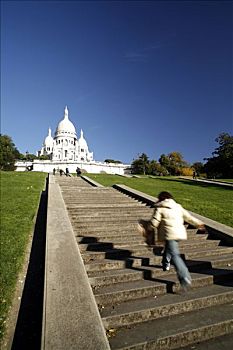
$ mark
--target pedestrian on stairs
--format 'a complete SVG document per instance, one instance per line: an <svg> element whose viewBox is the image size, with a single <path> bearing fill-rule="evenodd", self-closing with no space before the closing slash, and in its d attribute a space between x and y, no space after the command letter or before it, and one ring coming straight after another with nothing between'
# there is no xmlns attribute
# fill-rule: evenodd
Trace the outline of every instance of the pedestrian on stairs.
<svg viewBox="0 0 233 350"><path fill-rule="evenodd" d="M77 177L81 175L81 171L79 167L77 167L76 170Z"/></svg>
<svg viewBox="0 0 233 350"><path fill-rule="evenodd" d="M201 230L206 230L203 222L194 217L179 204L175 202L172 195L168 192L163 191L158 196L158 201L155 205L155 209L151 221L152 226L158 230L158 241L165 241L165 246L162 260L163 270L166 271L170 269L170 261L172 261L175 267L180 284L184 290L189 286L191 286L191 277L187 267L180 255L178 241L187 239L187 232L183 222L187 222Z"/></svg>

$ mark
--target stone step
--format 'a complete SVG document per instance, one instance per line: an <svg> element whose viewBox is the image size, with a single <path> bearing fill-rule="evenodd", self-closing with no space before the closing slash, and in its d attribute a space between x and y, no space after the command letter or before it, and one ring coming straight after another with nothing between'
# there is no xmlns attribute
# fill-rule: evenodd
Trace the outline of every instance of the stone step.
<svg viewBox="0 0 233 350"><path fill-rule="evenodd" d="M107 249L104 251L82 251L82 256L84 263L88 263L89 261L98 260L102 260L106 258L111 259L115 259L132 256L138 255L142 255L147 257L151 255L148 254L159 254L163 248L163 246L158 247L154 248L150 248L144 245L135 245L131 246L128 246L128 250L126 247L121 249L120 248L116 249ZM188 256L187 248L192 248L192 253L195 249L199 249L200 244L198 240L196 243L192 242L185 242L182 244L180 244L180 252ZM203 241L202 245L202 249L209 249L215 247L219 244L219 241Z"/></svg>
<svg viewBox="0 0 233 350"><path fill-rule="evenodd" d="M132 268L126 268L113 270L93 271L88 271L89 280L92 286L99 286L110 285L114 283L119 283L142 279L148 279L157 278L163 276L167 276L175 273L175 268L171 265L170 271L163 272L161 263L155 266L143 266ZM233 266L233 255L227 255L223 257L215 257L210 261L203 261L195 260L186 262L190 272L197 272L205 269L206 270L212 268L224 268L229 269L229 267Z"/></svg>
<svg viewBox="0 0 233 350"><path fill-rule="evenodd" d="M189 350L193 349L198 350L219 350L219 349L223 350L227 350L232 349L233 341L233 333L229 333L224 335L215 337L205 341L203 341L196 343L193 345L190 344L189 346L182 347L182 350Z"/></svg>
<svg viewBox="0 0 233 350"><path fill-rule="evenodd" d="M170 274L172 275L162 276L157 279L145 280L139 280L105 286L100 286L99 288L93 287L93 291L98 305L102 308L108 305L113 305L127 301L139 299L144 298L150 296L154 297L168 292L172 293L176 293L180 291L180 285L177 279L176 274ZM233 270L219 269L211 269L207 270L204 270L199 273L191 273L192 281L192 288L198 288L214 284L226 282L228 280L232 281L233 274Z"/></svg>
<svg viewBox="0 0 233 350"><path fill-rule="evenodd" d="M83 217L74 216L70 217L72 221L73 224L77 227L88 227L107 225L109 226L114 225L112 226L118 225L116 226L124 225L128 226L134 224L135 227L138 223L138 220L142 218L145 219L149 220L151 216L145 215L144 216L144 217L136 215L134 215L130 216L130 215L122 217L122 216L117 217L113 214L106 217L101 217L95 216L97 217L92 217L86 218L88 217L82 218Z"/></svg>
<svg viewBox="0 0 233 350"><path fill-rule="evenodd" d="M88 243L90 244L81 243L79 244L79 248L81 252L81 253L90 252L88 251L99 252L105 252L109 250L118 249L128 249L131 247L140 245L144 245L144 240L142 239L137 239L136 241L134 240L128 240L128 242L122 242L116 243L110 242Z"/></svg>
<svg viewBox="0 0 233 350"><path fill-rule="evenodd" d="M75 204L79 205L82 204L93 204L91 203L99 204L103 203L104 204L110 204L116 201L116 197L113 197L109 196L106 198L101 197L99 198L94 198L92 197L88 198L85 196L82 198L83 197L71 200L66 200L65 198L65 203L74 205ZM135 202L133 199L123 198L118 198L117 201L118 204L127 204L131 205ZM139 202L138 202L139 204L141 203Z"/></svg>
<svg viewBox="0 0 233 350"><path fill-rule="evenodd" d="M66 202L73 202L77 203L80 201L85 201L85 199L89 202L92 200L96 201L99 200L105 200L108 202L110 199L115 200L123 201L127 201L132 203L136 201L133 198L122 195L116 192L109 192L104 194L102 191L98 193L93 193L92 191L88 193L89 192L82 192L84 191L79 192L77 191L73 191L73 195L72 196L68 196L64 193L63 197Z"/></svg>
<svg viewBox="0 0 233 350"><path fill-rule="evenodd" d="M73 208L84 208L88 210L90 208L98 208L96 209L103 208L125 208L130 207L133 205L130 203L115 203L113 202L108 204L104 203L99 203L99 202L97 203L87 203L79 204L81 203L75 204L67 204L66 206L68 210L72 209ZM134 205L136 207L146 206L146 204L138 203L140 202L135 202Z"/></svg>
<svg viewBox="0 0 233 350"><path fill-rule="evenodd" d="M141 206L143 207L134 206L130 206L132 207L120 208L117 211L113 208L109 208L105 207L101 208L90 208L88 212L86 209L78 208L80 209L74 208L68 208L69 213L71 217L74 215L76 215L80 217L101 216L105 217L106 216L113 213L117 216L122 216L130 214L134 215L139 214L137 215L145 214L152 215L154 210L147 207Z"/></svg>
<svg viewBox="0 0 233 350"><path fill-rule="evenodd" d="M126 243L125 235L123 234L116 235L112 236L111 232L107 232L104 234L98 233L98 235L94 235L90 236L89 234L85 235L76 236L77 241L80 245L85 244L93 244L97 243L100 244L104 243L113 244L118 244L125 245ZM127 238L128 238L127 242L135 241L139 243L144 243L144 239L140 236L138 234L132 233L133 234L129 234Z"/></svg>
<svg viewBox="0 0 233 350"><path fill-rule="evenodd" d="M69 215L69 216L74 223L83 223L87 224L95 222L95 223L99 223L103 222L110 223L118 222L121 223L134 222L138 222L139 219L149 220L151 217L151 215L147 213L143 214L141 213L139 214L137 213L120 215L114 212L110 213L112 214L105 215L93 214L91 216L86 214L85 216L83 215L73 215L75 214Z"/></svg>
<svg viewBox="0 0 233 350"><path fill-rule="evenodd" d="M122 221L122 225L116 222L115 223L103 222L98 223L98 225L97 226L94 219L92 223L84 223L72 222L73 227L78 230L79 229L83 231L84 230L88 230L88 231L92 230L99 231L104 230L108 230L110 229L114 231L115 230L120 230L133 229L138 231L138 224L136 220L132 222L127 221L124 225Z"/></svg>
<svg viewBox="0 0 233 350"><path fill-rule="evenodd" d="M144 239L141 235L137 234L127 234L127 241L124 234L122 235L119 231L118 235L111 236L111 232L106 232L106 234L100 233L91 236L83 234L84 235L77 236L77 242L85 248L81 248L79 249L94 250L96 245L96 248L101 247L102 243L104 247L106 243L110 246L117 248L117 245L124 246L131 245L133 241L134 243L143 244L147 246ZM207 240L208 235L202 235L198 237L198 235L194 234L189 234L189 239L186 244L191 244L192 246L192 241L203 241ZM156 242L156 246L162 246L161 242ZM92 248L92 244L94 244L93 249Z"/></svg>
<svg viewBox="0 0 233 350"><path fill-rule="evenodd" d="M105 259L102 261L91 261L87 264L85 264L86 271L96 271L100 270L101 271L111 269L119 269L127 267L131 268L134 267L147 266L157 264L155 265L161 264L161 256L157 256L151 255L153 256L132 257L119 259ZM210 251L202 250L196 250L195 252L189 253L189 259L185 254L185 261L190 260L207 261L211 258L232 253L233 247L218 247L218 248Z"/></svg>
<svg viewBox="0 0 233 350"><path fill-rule="evenodd" d="M203 341L227 334L233 333L233 323L232 316L233 308L232 304L223 304L201 309L187 313L166 317L148 322L140 323L131 328L120 328L118 331L106 332L110 335L109 340L110 346L112 350L118 349L119 350L144 350L142 349L151 350L179 349L192 343L195 350L195 343Z"/></svg>
<svg viewBox="0 0 233 350"><path fill-rule="evenodd" d="M151 297L147 297L142 299L126 301L123 303L112 306L107 306L99 310L100 311L105 329L127 327L140 323L157 319L189 312L197 309L201 309L216 305L220 305L233 302L233 282L229 282L229 285L224 286L220 285L210 285L208 288L204 287L199 288L198 290L194 289L189 290L189 293L181 294L174 294L172 295L168 294Z"/></svg>
<svg viewBox="0 0 233 350"><path fill-rule="evenodd" d="M109 236L114 237L116 238L123 235L126 241L129 236L135 235L134 236L142 237L142 236L138 231L138 230L134 228L130 228L114 227L114 229L110 229L109 227L97 228L99 227L93 228L88 228L84 229L76 228L73 224L73 229L76 237L77 236L84 236L88 237L88 236L92 237L94 236L98 237L105 236L103 237Z"/></svg>

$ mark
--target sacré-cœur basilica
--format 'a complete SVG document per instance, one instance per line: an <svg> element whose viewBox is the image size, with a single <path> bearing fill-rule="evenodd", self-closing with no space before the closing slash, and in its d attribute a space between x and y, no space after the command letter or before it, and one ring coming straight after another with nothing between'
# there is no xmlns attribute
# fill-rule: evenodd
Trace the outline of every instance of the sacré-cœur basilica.
<svg viewBox="0 0 233 350"><path fill-rule="evenodd" d="M105 173L122 175L129 172L130 165L121 163L119 164L114 163L98 162L93 159L93 152L90 152L86 141L84 137L82 129L80 131L80 138L78 138L75 127L69 118L69 111L66 105L63 118L58 124L53 138L50 127L49 129L42 146L41 150L37 152L37 156L47 156L50 160L42 160L36 159L32 162L21 162L23 161L16 162L16 171L25 171L29 169L33 171L52 172L54 168L58 172L67 168L68 168L70 173L75 173L78 166L82 172L97 173Z"/></svg>
<svg viewBox="0 0 233 350"><path fill-rule="evenodd" d="M49 129L48 135L45 139L41 151L38 152L38 156L43 155L49 156L52 161L80 161L89 162L93 160L93 153L89 152L86 140L84 138L82 128L81 131L81 135L79 139L77 137L76 130L73 124L69 119L67 105L64 112L64 118L59 122L55 132L54 139L51 135L51 129Z"/></svg>

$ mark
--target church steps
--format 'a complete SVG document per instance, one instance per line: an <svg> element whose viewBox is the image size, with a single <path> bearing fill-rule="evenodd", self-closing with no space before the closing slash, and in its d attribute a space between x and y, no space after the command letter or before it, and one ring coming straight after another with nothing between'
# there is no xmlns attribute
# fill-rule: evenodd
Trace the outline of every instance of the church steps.
<svg viewBox="0 0 233 350"><path fill-rule="evenodd" d="M90 282L92 286L99 285L108 285L114 283L118 283L129 280L136 279L145 278L143 279L152 278L157 278L157 277L174 273L174 267L171 265L170 271L163 272L161 262L156 265L149 265L147 266L143 265L136 267L120 269L110 270L94 271L89 271L88 274L90 278ZM188 260L186 263L188 267L191 272L197 272L205 269L206 270L211 268L214 269L218 268L225 269L229 269L233 264L233 256L231 255L212 257L209 261L195 260Z"/></svg>
<svg viewBox="0 0 233 350"><path fill-rule="evenodd" d="M144 245L144 243L143 239L140 240L138 239L133 241L128 240L128 242L120 242L116 243L110 242L88 243L90 244L83 243L79 243L79 248L81 252L81 253L90 252L88 251L97 252L104 252L115 249L129 249L134 246L137 246Z"/></svg>
<svg viewBox="0 0 233 350"><path fill-rule="evenodd" d="M85 187L79 188L79 184L74 182L74 186L69 190L67 184L62 187L63 196L92 289L107 333L109 337L110 346L112 350L179 349L184 346L233 332L232 310L233 298L232 282L233 278L233 248L225 245L208 234L201 234L187 224L188 240L180 243L180 249L188 267L193 281L191 290L186 294L180 294L180 287L173 265L169 271L163 271L161 267L161 257L162 245L157 245L154 250L144 245L142 236L138 233L137 226L138 219L151 217L153 209L142 203L124 195L112 189Z"/></svg>
<svg viewBox="0 0 233 350"><path fill-rule="evenodd" d="M83 222L87 223L103 221L108 221L112 222L121 221L126 221L126 223L129 219L131 221L136 222L140 219L149 220L152 216L146 212L137 212L129 214L125 212L123 216L121 213L114 213L114 211L111 212L102 214L96 213L93 215L91 214L87 215L87 213L83 214L84 215L76 214L70 214L70 217L73 222Z"/></svg>
<svg viewBox="0 0 233 350"><path fill-rule="evenodd" d="M161 256L156 256L151 254L150 256L144 255L141 257L135 257L131 256L127 258L117 259L110 259L106 258L101 261L91 261L87 264L86 262L85 267L87 272L92 271L101 271L113 269L130 268L142 267L143 266L161 265ZM232 251L227 248L219 252L219 249L211 250L211 252L207 251L198 251L194 252L192 257L191 255L188 260L185 255L185 259L188 263L190 259L193 261L199 261L201 266L201 263L205 263L210 264L212 260L221 259L222 255L229 257L229 263L227 264L232 264L232 258L233 256Z"/></svg>
<svg viewBox="0 0 233 350"><path fill-rule="evenodd" d="M109 242L101 242L101 238L107 238L103 236L88 237L87 235L86 240L85 241L85 236L81 237L77 240L80 245L79 246L81 252L90 251L106 251L106 250L115 248L124 247L125 249L129 249L134 245L142 245L149 249L147 245L145 245L144 240L142 237L138 237L138 235L134 235L136 236L128 236L128 240L125 243L125 236L121 237L124 241L122 242L113 241L118 237L114 236L113 235L113 239L109 239ZM190 245L193 247L193 246L198 243L194 243L185 241L180 243L183 245L187 246ZM194 241L206 240L206 237L202 237L198 238L194 236L192 239ZM217 245L218 245L219 241L214 241L210 244ZM154 249L158 248L162 249L163 245L161 244L162 245L157 245ZM208 245L211 241L207 241ZM98 237L99 243L97 240ZM88 243L88 239L89 237L89 241ZM134 238L134 240L131 239Z"/></svg>
<svg viewBox="0 0 233 350"><path fill-rule="evenodd" d="M178 293L180 290L180 286L175 273L169 274L155 278L132 281L110 285L105 286L93 287L93 291L97 302L100 308L125 302L130 300L134 300L144 298L151 296L154 297L159 295L163 295L167 293ZM218 269L212 271L210 269L201 271L201 273L191 273L192 281L192 289L208 286L208 287L214 284L223 283L232 285L233 271L230 270Z"/></svg>
<svg viewBox="0 0 233 350"><path fill-rule="evenodd" d="M100 244L103 243L122 244L122 245L126 244L125 234L121 234L112 236L112 232L107 232L105 233L101 233L95 234L91 236L90 234L77 235L77 242L80 244L91 244L91 242ZM127 235L127 242L134 241L138 242L140 245L140 243L144 243L144 241L141 236L136 235L138 234L133 233Z"/></svg>
<svg viewBox="0 0 233 350"><path fill-rule="evenodd" d="M138 232L137 227L137 223L131 223L125 224L121 226L119 224L115 223L116 224L107 223L103 223L103 225L97 224L96 226L94 222L90 225L87 223L73 223L73 225L74 229L80 232L87 232L87 233L91 232L95 232L108 231L110 230L115 233L116 232L121 232L126 234L126 240L127 238L127 233L129 232L134 233L132 232L136 233Z"/></svg>
<svg viewBox="0 0 233 350"><path fill-rule="evenodd" d="M110 231L110 233L106 234L107 235L101 233L96 235L90 236L89 234L85 235L85 234L77 236L77 241L80 245L80 250L86 250L84 249L90 250L94 250L95 247L99 249L101 247L102 242L104 247L106 244L110 245L111 243L112 247L117 247L117 245L121 246L125 246L130 245L137 242L138 244L142 244L145 245L144 240L142 236L138 236L138 234L128 234L127 237L127 242L124 234L116 235L112 236ZM194 236L189 240L198 241L204 241L207 239L207 235L204 235L199 237ZM181 243L184 244L189 244L193 244L189 242L185 241ZM162 245L157 245L156 243L156 247L162 247Z"/></svg>
<svg viewBox="0 0 233 350"><path fill-rule="evenodd" d="M99 201L102 202L108 203L115 199L120 203L126 203L124 202L130 203L134 203L135 201L134 199L125 197L115 196L111 194L106 194L106 198L103 198L103 194L100 194L94 198L93 199L93 195L87 196L89 195L81 195L83 196L74 193L72 198L69 199L64 197L64 199L68 204L71 203L77 204L80 203L97 202Z"/></svg>
<svg viewBox="0 0 233 350"><path fill-rule="evenodd" d="M87 202L91 202L92 200L97 201L97 200L104 201L108 202L111 199L115 199L119 201L120 203L123 202L134 203L135 201L137 202L141 202L140 200L136 200L120 193L114 192L107 192L99 191L96 193L92 192L94 191L87 192L81 191L83 192L78 192L74 190L72 192L72 196L67 197L64 192L64 197L63 195L64 200L68 203L78 203L79 201L83 202L86 200Z"/></svg>
<svg viewBox="0 0 233 350"><path fill-rule="evenodd" d="M89 210L87 209L97 208L98 210L102 208L126 208L126 209L132 206L132 204L128 202L123 203L125 204L119 203L113 203L113 202L109 204L107 203L94 203L90 202L92 203L87 203L79 204L81 203L73 204L67 204L66 206L68 210L72 208L79 209L79 208ZM134 207L139 207L143 206L146 207L146 204L138 203L140 202L135 202Z"/></svg>
<svg viewBox="0 0 233 350"><path fill-rule="evenodd" d="M111 306L107 306L103 308L100 308L100 313L102 317L105 329L127 327L140 323L145 322L169 316L176 315L186 312L194 311L197 309L201 309L216 305L220 305L233 302L232 282L230 286L214 285L193 290L186 294L172 294L174 295L167 294L143 298L139 300L130 300L120 304L115 304L114 308Z"/></svg>
<svg viewBox="0 0 233 350"><path fill-rule="evenodd" d="M188 313L184 313L147 322L141 323L129 328L126 327L115 330L114 336L108 338L112 350L157 350L180 349L188 345L193 345L190 349L195 349L195 343L199 343L201 341L206 341L223 335L232 333L233 329L232 310L231 304L216 305L211 307L196 310Z"/></svg>
<svg viewBox="0 0 233 350"><path fill-rule="evenodd" d="M133 238L134 239L142 240L142 235L138 234L138 232L129 229L129 230L122 229L116 230L108 230L110 229L104 230L104 229L96 231L94 229L91 231L87 230L89 231L83 230L85 231L81 232L82 230L77 229L77 231L75 228L75 234L78 240L78 242L85 243L90 243L101 242L101 238L106 243L106 239L111 240L113 243L119 240L122 242L126 241L126 243ZM198 240L202 242L204 240L208 240L209 242L208 235L204 235L204 234L199 236L191 233L192 234L188 234L189 238L187 241L181 242L181 244L189 244L191 240ZM85 241L81 239L85 237L86 242ZM160 244L158 246L161 246L161 242ZM156 245L157 246L157 242Z"/></svg>
<svg viewBox="0 0 233 350"><path fill-rule="evenodd" d="M153 256L153 249L148 247L144 245L134 245L132 246L124 247L124 249L108 249L107 247L105 251L82 251L82 256L84 263L86 263L92 260L102 260L106 258L112 259L133 256L138 255L149 256ZM180 250L181 254L185 252L185 256L189 257L190 255L194 256L193 253L195 250L199 250L200 245L199 240L195 244L194 242L190 243L184 243L180 245ZM202 241L202 249L209 249L217 246L219 241ZM162 247L156 253L160 255ZM187 251L190 247L192 250L190 254Z"/></svg>
<svg viewBox="0 0 233 350"><path fill-rule="evenodd" d="M98 224L105 223L109 225L113 225L117 224L119 225L123 224L127 225L129 222L129 224L133 224L137 227L138 220L141 219L148 220L152 217L151 216L147 214L125 215L124 217L122 216L114 215L114 213L110 213L112 214L109 214L104 217L95 216L91 217L84 217L72 216L71 219L74 224L84 224L89 226L90 227L93 225Z"/></svg>
<svg viewBox="0 0 233 350"><path fill-rule="evenodd" d="M73 228L76 235L83 236L81 235L90 236L96 235L97 237L103 235L105 236L110 235L108 236L114 235L115 237L120 236L124 236L126 241L129 236L136 235L139 237L143 237L139 235L138 230L133 227L123 227L117 226L113 227L109 226L98 227L98 224L96 227L86 228L85 227L81 228L73 224Z"/></svg>
<svg viewBox="0 0 233 350"><path fill-rule="evenodd" d="M88 214L86 209L78 208L69 208L69 206L66 207L70 210L69 211L70 215L80 215L86 217L84 216L91 215L102 215L104 216L109 214L110 213L114 212L114 209L108 207L108 206L101 208L90 208L88 212ZM122 215L146 213L149 215L153 214L154 209L144 206L140 206L132 204L131 206L119 208L117 212L114 213L117 215Z"/></svg>

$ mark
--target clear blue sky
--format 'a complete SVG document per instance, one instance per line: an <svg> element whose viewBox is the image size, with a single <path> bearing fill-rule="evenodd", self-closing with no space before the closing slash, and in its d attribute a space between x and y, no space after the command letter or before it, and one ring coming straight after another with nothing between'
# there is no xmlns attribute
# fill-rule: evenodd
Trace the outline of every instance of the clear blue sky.
<svg viewBox="0 0 233 350"><path fill-rule="evenodd" d="M63 117L64 106L68 104L70 119L74 124L79 135L82 128L90 150L94 152L94 158L99 161L109 158L129 163L141 153L146 153L150 159L158 159L162 153L166 154L173 151L181 152L185 160L191 163L210 156L217 146L215 139L222 131L232 134L233 125L232 90L233 75L232 70L232 1L186 1L175 1L2 1L1 60L1 133L11 136L19 151L34 153L40 148L50 126L53 134L58 123Z"/></svg>

